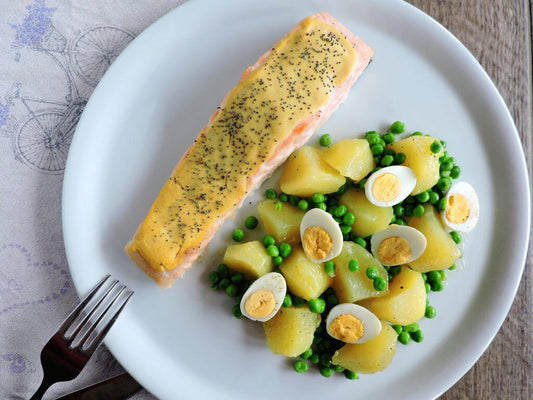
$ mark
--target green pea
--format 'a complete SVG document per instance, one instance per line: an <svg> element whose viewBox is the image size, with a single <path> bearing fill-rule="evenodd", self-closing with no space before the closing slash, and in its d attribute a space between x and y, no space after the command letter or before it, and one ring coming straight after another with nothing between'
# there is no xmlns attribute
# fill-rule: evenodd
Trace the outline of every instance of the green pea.
<svg viewBox="0 0 533 400"><path fill-rule="evenodd" d="M316 208L318 208L324 211L327 211L327 207L326 203L320 203L316 205Z"/></svg>
<svg viewBox="0 0 533 400"><path fill-rule="evenodd" d="M292 301L294 306L297 307L301 307L305 305L306 303L306 301L305 300L301 298L296 296L292 296Z"/></svg>
<svg viewBox="0 0 533 400"><path fill-rule="evenodd" d="M340 302L338 298L335 294L329 294L326 298L326 303L331 306L335 306L336 305Z"/></svg>
<svg viewBox="0 0 533 400"><path fill-rule="evenodd" d="M403 133L405 130L405 125L403 122L399 121L396 121L392 123L389 130L393 133L396 134Z"/></svg>
<svg viewBox="0 0 533 400"><path fill-rule="evenodd" d="M448 268L451 272L452 271L456 269L458 267L456 266L458 265L454 264Z"/></svg>
<svg viewBox="0 0 533 400"><path fill-rule="evenodd" d="M298 360L294 362L294 370L298 373L304 373L308 371L308 365L305 361L301 360Z"/></svg>
<svg viewBox="0 0 533 400"><path fill-rule="evenodd" d="M251 216L247 217L244 223L244 224L246 228L252 230L256 228L258 224L258 219L254 216Z"/></svg>
<svg viewBox="0 0 533 400"><path fill-rule="evenodd" d="M279 254L283 257L285 258L289 256L292 252L292 248L290 244L282 242L279 246Z"/></svg>
<svg viewBox="0 0 533 400"><path fill-rule="evenodd" d="M407 224L407 222L402 218L397 218L395 222L398 225L406 226Z"/></svg>
<svg viewBox="0 0 533 400"><path fill-rule="evenodd" d="M433 191L429 191L428 193L429 197L428 201L429 203L434 205L435 204L439 201L440 197L439 194Z"/></svg>
<svg viewBox="0 0 533 400"><path fill-rule="evenodd" d="M379 133L377 131L373 130L371 131L367 131L365 134L365 138L367 138L369 136L374 135L378 135L379 137Z"/></svg>
<svg viewBox="0 0 533 400"><path fill-rule="evenodd" d="M341 233L344 235L348 235L351 231L352 227L350 225L346 225L342 224L340 226Z"/></svg>
<svg viewBox="0 0 533 400"><path fill-rule="evenodd" d="M331 138L330 134L324 134L320 137L319 142L320 146L325 147L329 146L331 143Z"/></svg>
<svg viewBox="0 0 533 400"><path fill-rule="evenodd" d="M407 345L410 343L411 339L411 337L409 333L405 331L404 331L398 335L398 341L403 344L406 345Z"/></svg>
<svg viewBox="0 0 533 400"><path fill-rule="evenodd" d="M219 264L217 268L217 272L220 278L224 278L229 276L229 270L226 264Z"/></svg>
<svg viewBox="0 0 533 400"><path fill-rule="evenodd" d="M404 209L404 215L405 217L409 217L413 216L413 211L415 207L414 204L405 204Z"/></svg>
<svg viewBox="0 0 533 400"><path fill-rule="evenodd" d="M456 244L460 244L462 240L461 234L455 231L451 231L450 234L450 235L452 239Z"/></svg>
<svg viewBox="0 0 533 400"><path fill-rule="evenodd" d="M406 159L406 155L403 153L396 153L394 156L394 163L396 164L400 164L404 163Z"/></svg>
<svg viewBox="0 0 533 400"><path fill-rule="evenodd" d="M276 201L275 203L275 207L277 211L280 211L282 208L282 204L284 204L280 201Z"/></svg>
<svg viewBox="0 0 533 400"><path fill-rule="evenodd" d="M426 293L429 293L431 291L431 287L429 283L426 283L424 284Z"/></svg>
<svg viewBox="0 0 533 400"><path fill-rule="evenodd" d="M376 133L368 135L367 135L366 139L370 146L381 143L380 142L380 137L378 133L376 131Z"/></svg>
<svg viewBox="0 0 533 400"><path fill-rule="evenodd" d="M263 243L266 248L271 245L274 245L276 242L275 238L271 235L265 235L263 239Z"/></svg>
<svg viewBox="0 0 533 400"><path fill-rule="evenodd" d="M447 209L448 204L447 203L447 199L448 198L444 197L440 199L439 199L437 203L436 202L436 207L439 211L443 211Z"/></svg>
<svg viewBox="0 0 533 400"><path fill-rule="evenodd" d="M328 378L332 376L334 371L333 372L333 368L329 367L322 366L319 370L321 375Z"/></svg>
<svg viewBox="0 0 533 400"><path fill-rule="evenodd" d="M415 197L414 197L410 195L405 199L405 203L408 204L414 204L416 201Z"/></svg>
<svg viewBox="0 0 533 400"><path fill-rule="evenodd" d="M281 256L276 256L272 258L274 265L279 266L283 263L283 257Z"/></svg>
<svg viewBox="0 0 533 400"><path fill-rule="evenodd" d="M404 327L400 325L392 325L392 327L396 332L399 336L404 330Z"/></svg>
<svg viewBox="0 0 533 400"><path fill-rule="evenodd" d="M309 360L310 360L311 363L315 365L319 363L320 359L319 355L315 353L315 354L312 355Z"/></svg>
<svg viewBox="0 0 533 400"><path fill-rule="evenodd" d="M348 187L348 182L346 182L346 183L340 186L335 194L336 195L341 196L347 191Z"/></svg>
<svg viewBox="0 0 533 400"><path fill-rule="evenodd" d="M429 197L430 197L429 193L426 191L421 193L417 195L416 196L416 200L421 203L424 203L429 201Z"/></svg>
<svg viewBox="0 0 533 400"><path fill-rule="evenodd" d="M438 189L442 191L443 192L445 192L450 188L451 184L451 180L448 178L440 178L436 185Z"/></svg>
<svg viewBox="0 0 533 400"><path fill-rule="evenodd" d="M229 287L231 283L229 279L227 278L223 278L223 279L219 281L218 286L219 289L224 289L224 290L228 287Z"/></svg>
<svg viewBox="0 0 533 400"><path fill-rule="evenodd" d="M383 136L383 139L387 145L388 144L393 143L395 140L395 135L392 133L388 133Z"/></svg>
<svg viewBox="0 0 533 400"><path fill-rule="evenodd" d="M365 178L361 180L357 185L357 186L359 189L364 190L365 188L365 186L368 180L369 179Z"/></svg>
<svg viewBox="0 0 533 400"><path fill-rule="evenodd" d="M357 236L354 240L355 243L360 245L361 246L366 249L367 245L366 241L362 238L358 237Z"/></svg>
<svg viewBox="0 0 533 400"><path fill-rule="evenodd" d="M294 206L297 206L300 199L299 197L293 195L289 195L288 198L289 205L290 204Z"/></svg>
<svg viewBox="0 0 533 400"><path fill-rule="evenodd" d="M292 306L293 302L290 294L286 294L283 301L282 306L287 308Z"/></svg>
<svg viewBox="0 0 533 400"><path fill-rule="evenodd" d="M237 272L236 273L232 275L230 279L232 283L236 283L236 284L241 282L244 280L244 276L242 273L238 272Z"/></svg>
<svg viewBox="0 0 533 400"><path fill-rule="evenodd" d="M272 200L276 198L277 196L277 194L275 190L271 188L270 188L265 191L265 197Z"/></svg>
<svg viewBox="0 0 533 400"><path fill-rule="evenodd" d="M377 291L381 291L385 290L387 286L387 283L384 278L378 277L374 279L373 280L373 286Z"/></svg>
<svg viewBox="0 0 533 400"><path fill-rule="evenodd" d="M351 226L352 225L355 223L355 215L351 212L346 212L343 217L343 224Z"/></svg>
<svg viewBox="0 0 533 400"><path fill-rule="evenodd" d="M316 193L312 195L311 200L314 203L323 203L326 199L326 198L323 194L317 193Z"/></svg>
<svg viewBox="0 0 533 400"><path fill-rule="evenodd" d="M392 164L394 161L394 157L391 155L386 155L384 156L383 156L380 162L380 165L385 167L388 166L392 165Z"/></svg>
<svg viewBox="0 0 533 400"><path fill-rule="evenodd" d="M325 271L327 275L331 277L335 277L335 265L333 261L326 261L324 264Z"/></svg>
<svg viewBox="0 0 533 400"><path fill-rule="evenodd" d="M428 271L426 274L428 283L429 282L432 282L440 280L440 273L437 271Z"/></svg>
<svg viewBox="0 0 533 400"><path fill-rule="evenodd" d="M242 319L242 313L240 309L240 304L235 304L232 308L232 314L238 319Z"/></svg>
<svg viewBox="0 0 533 400"><path fill-rule="evenodd" d="M328 211L326 211L332 215L334 215L335 211L337 207L337 205L331 205L328 209Z"/></svg>
<svg viewBox="0 0 533 400"><path fill-rule="evenodd" d="M397 217L395 216L393 216L390 222L390 224L395 224Z"/></svg>
<svg viewBox="0 0 533 400"><path fill-rule="evenodd" d="M228 296L232 297L236 297L238 293L238 289L237 285L236 285L232 283L232 284L229 285L225 290Z"/></svg>
<svg viewBox="0 0 533 400"><path fill-rule="evenodd" d="M380 144L379 143L371 146L371 151L374 156L377 156L383 153L384 149L384 147Z"/></svg>
<svg viewBox="0 0 533 400"><path fill-rule="evenodd" d="M209 275L209 280L211 284L214 284L218 282L219 278L219 276L217 272L216 271L212 271Z"/></svg>
<svg viewBox="0 0 533 400"><path fill-rule="evenodd" d="M440 142L443 148L445 149L447 148L447 144L446 141L442 140L440 140Z"/></svg>
<svg viewBox="0 0 533 400"><path fill-rule="evenodd" d="M450 177L453 179L458 179L461 173L461 168L457 165L453 167L450 172Z"/></svg>
<svg viewBox="0 0 533 400"><path fill-rule="evenodd" d="M344 372L344 374L347 379L354 380L359 379L359 377L357 373L356 372L345 369Z"/></svg>
<svg viewBox="0 0 533 400"><path fill-rule="evenodd" d="M427 306L425 310L425 317L431 319L436 317L436 309L432 306Z"/></svg>
<svg viewBox="0 0 533 400"><path fill-rule="evenodd" d="M323 313L325 309L326 304L324 300L320 298L317 298L309 300L308 304L310 311L314 312L315 313Z"/></svg>
<svg viewBox="0 0 533 400"><path fill-rule="evenodd" d="M337 206L337 207L334 212L334 215L339 218L344 216L346 214L347 210L346 206L341 204L342 205Z"/></svg>
<svg viewBox="0 0 533 400"><path fill-rule="evenodd" d="M409 333L415 332L415 331L419 330L419 326L417 322L410 324L404 327L404 330Z"/></svg>
<svg viewBox="0 0 533 400"><path fill-rule="evenodd" d="M328 367L330 367L332 363L331 362L331 355L327 354L328 353L324 353L320 355L320 361L321 365ZM329 342L329 341L330 340L326 341Z"/></svg>
<svg viewBox="0 0 533 400"><path fill-rule="evenodd" d="M348 265L348 267L349 271L353 272L357 272L359 270L360 266L359 262L357 260L351 259L353 260L349 260Z"/></svg>
<svg viewBox="0 0 533 400"><path fill-rule="evenodd" d="M441 281L445 281L447 278L446 272L443 270L439 270L441 271L438 271L440 275L440 279Z"/></svg>
<svg viewBox="0 0 533 400"><path fill-rule="evenodd" d="M237 228L233 231L232 235L232 239L237 242L241 242L244 238L244 232L242 229L238 228Z"/></svg>
<svg viewBox="0 0 533 400"><path fill-rule="evenodd" d="M367 277L370 279L374 279L378 277L378 272L377 268L373 267L368 267L365 272Z"/></svg>
<svg viewBox="0 0 533 400"><path fill-rule="evenodd" d="M424 136L424 133L423 133L419 131L417 131L413 132L410 136Z"/></svg>
<svg viewBox="0 0 533 400"><path fill-rule="evenodd" d="M401 271L401 266L397 265L398 266L392 266L389 268L389 272L394 276L398 275Z"/></svg>
<svg viewBox="0 0 533 400"><path fill-rule="evenodd" d="M438 292L443 290L444 288L444 284L442 281L438 280L430 283L431 289L433 291Z"/></svg>
<svg viewBox="0 0 533 400"><path fill-rule="evenodd" d="M306 211L308 209L309 205L309 204L305 199L301 199L298 203L298 208L302 210L302 211Z"/></svg>
<svg viewBox="0 0 533 400"><path fill-rule="evenodd" d="M288 195L284 193L280 193L278 197L280 201L285 202L289 201L288 200Z"/></svg>
<svg viewBox="0 0 533 400"><path fill-rule="evenodd" d="M440 142L436 140L430 145L430 149L432 153L436 153L435 154L440 152L442 148L442 146Z"/></svg>
<svg viewBox="0 0 533 400"><path fill-rule="evenodd" d="M266 249L267 253L272 257L276 257L279 256L279 250L277 246L273 244L271 245L269 245Z"/></svg>
<svg viewBox="0 0 533 400"><path fill-rule="evenodd" d="M449 162L445 162L440 165L440 171L451 171L453 169L454 165L453 163Z"/></svg>
<svg viewBox="0 0 533 400"><path fill-rule="evenodd" d="M396 204L398 205L393 206L393 211L395 216L398 217L402 217L404 214L404 207L400 204Z"/></svg>
<svg viewBox="0 0 533 400"><path fill-rule="evenodd" d="M313 355L313 351L312 348L307 349L305 352L300 355L300 358L304 359L308 359Z"/></svg>
<svg viewBox="0 0 533 400"><path fill-rule="evenodd" d="M395 153L396 154L394 150L392 148L386 147L384 149L383 156L388 155L390 155L394 157Z"/></svg>
<svg viewBox="0 0 533 400"><path fill-rule="evenodd" d="M423 341L424 337L423 333L420 329L411 333L410 334L411 338L416 342L419 343Z"/></svg>
<svg viewBox="0 0 533 400"><path fill-rule="evenodd" d="M422 217L423 213L424 215L425 210L423 206L424 205L418 204L413 210L413 215L416 217Z"/></svg>

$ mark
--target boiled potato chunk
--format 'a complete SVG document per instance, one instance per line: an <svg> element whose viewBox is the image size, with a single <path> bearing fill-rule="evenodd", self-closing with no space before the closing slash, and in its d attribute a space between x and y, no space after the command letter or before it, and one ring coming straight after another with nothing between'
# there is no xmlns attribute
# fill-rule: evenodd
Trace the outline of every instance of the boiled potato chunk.
<svg viewBox="0 0 533 400"><path fill-rule="evenodd" d="M385 295L388 290L378 291L373 287L373 281L366 276L366 269L369 267L376 267L379 276L388 281L388 273L380 263L365 249L361 246L352 242L347 241L343 243L343 248L339 256L333 259L335 266L335 277L332 285L341 303L352 303L367 298ZM348 264L351 259L358 261L360 269L356 272L349 271Z"/></svg>
<svg viewBox="0 0 533 400"><path fill-rule="evenodd" d="M276 315L271 319L263 323L267 344L273 353L289 357L296 357L311 347L316 329L319 325L321 320L321 315L312 312L306 307L290 307L288 308L282 307Z"/></svg>
<svg viewBox="0 0 533 400"><path fill-rule="evenodd" d="M327 275L323 266L310 260L305 254L301 246L294 247L291 255L286 259L280 267L282 273L286 280L290 293L308 300L319 297L331 284L333 279Z"/></svg>
<svg viewBox="0 0 533 400"><path fill-rule="evenodd" d="M365 237L373 234L386 228L389 224L394 215L392 207L379 207L371 203L367 198L363 190L351 188L339 199L340 203L345 205L350 212L354 213L356 220L352 230L357 236Z"/></svg>
<svg viewBox="0 0 533 400"><path fill-rule="evenodd" d="M435 153L431 152L430 147L433 142L438 139L428 136L412 136L390 144L388 146L398 153L404 153L406 157L406 161L402 165L409 167L415 172L417 178L417 182L411 194L416 195L429 189L435 185L439 179L439 159L443 152Z"/></svg>
<svg viewBox="0 0 533 400"><path fill-rule="evenodd" d="M265 248L261 242L257 241L252 241L240 244L235 244L228 246L223 257L223 261L227 266L236 271L241 272L248 278L252 278L256 279L265 274L273 271L273 266L272 257L267 253Z"/></svg>
<svg viewBox="0 0 533 400"><path fill-rule="evenodd" d="M408 225L417 229L424 234L427 240L427 245L423 254L417 259L408 264L413 269L420 272L427 272L433 270L439 270L447 268L453 265L461 256L461 251L445 229L434 207L430 205L424 205L424 214L419 218L413 216L407 220Z"/></svg>
<svg viewBox="0 0 533 400"><path fill-rule="evenodd" d="M332 358L332 363L338 365L355 372L369 374L384 370L391 363L395 353L397 341L397 333L390 325L381 320L382 329L379 335L373 339L367 342L359 344L345 344L341 349L337 350Z"/></svg>
<svg viewBox="0 0 533 400"><path fill-rule="evenodd" d="M280 210L276 209L276 200L267 200L260 203L258 207L259 218L265 229L268 234L273 235L278 243L286 242L292 245L296 244L300 242L300 224L305 212L287 203L283 204Z"/></svg>
<svg viewBox="0 0 533 400"><path fill-rule="evenodd" d="M408 266L402 266L399 274L395 276L393 280L389 285L389 291L385 296L364 300L359 304L371 310L378 318L391 322L393 324L406 325L416 322L424 316L426 305L427 294L425 288L424 281L420 272L413 271Z"/></svg>
<svg viewBox="0 0 533 400"><path fill-rule="evenodd" d="M367 140L363 139L346 139L339 142L324 150L322 158L342 175L350 178L356 182L360 181L374 169L376 165Z"/></svg>
<svg viewBox="0 0 533 400"><path fill-rule="evenodd" d="M280 179L280 186L282 191L289 194L305 197L311 196L315 193L323 193L323 194L335 192L345 183L345 178L337 171L322 159L321 150L309 146L305 146L290 156L285 166Z"/></svg>

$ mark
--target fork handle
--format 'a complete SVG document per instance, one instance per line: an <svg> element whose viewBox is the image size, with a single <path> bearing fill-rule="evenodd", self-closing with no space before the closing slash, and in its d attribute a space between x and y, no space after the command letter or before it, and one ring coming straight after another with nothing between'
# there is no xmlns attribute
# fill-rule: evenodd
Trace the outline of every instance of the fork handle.
<svg viewBox="0 0 533 400"><path fill-rule="evenodd" d="M42 381L39 387L35 393L30 399L31 400L41 400L45 393L51 385L55 383L56 382L52 382L45 377L47 376L44 376Z"/></svg>

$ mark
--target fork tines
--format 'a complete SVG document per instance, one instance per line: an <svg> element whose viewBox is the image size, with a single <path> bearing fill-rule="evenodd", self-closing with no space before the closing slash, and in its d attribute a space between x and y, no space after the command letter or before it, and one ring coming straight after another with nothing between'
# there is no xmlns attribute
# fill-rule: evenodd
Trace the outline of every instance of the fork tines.
<svg viewBox="0 0 533 400"><path fill-rule="evenodd" d="M106 275L99 283L71 313L67 318L58 331L69 344L69 348L73 349L77 348L80 352L91 355L101 343L103 339L122 311L132 296L133 292L117 280L110 281L110 275Z"/></svg>

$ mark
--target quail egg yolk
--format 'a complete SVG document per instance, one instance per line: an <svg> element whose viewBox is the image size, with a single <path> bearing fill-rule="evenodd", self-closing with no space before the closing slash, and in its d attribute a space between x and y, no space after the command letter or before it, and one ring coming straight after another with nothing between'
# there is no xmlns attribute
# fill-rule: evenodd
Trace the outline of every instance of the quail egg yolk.
<svg viewBox="0 0 533 400"><path fill-rule="evenodd" d="M246 300L244 306L245 311L253 318L265 318L269 316L275 310L276 304L275 298L272 292L268 290L264 289L259 289L251 294Z"/></svg>
<svg viewBox="0 0 533 400"><path fill-rule="evenodd" d="M316 260L324 259L331 251L333 247L333 240L328 231L321 227L317 226L312 226L305 229L303 237L302 244L308 256Z"/></svg>
<svg viewBox="0 0 533 400"><path fill-rule="evenodd" d="M452 223L457 224L461 224L467 221L470 213L470 207L467 199L463 195L456 193L449 197L448 202L448 207L446 212L446 216L448 220Z"/></svg>
<svg viewBox="0 0 533 400"><path fill-rule="evenodd" d="M349 314L341 314L332 321L329 326L330 333L337 338L343 341L348 342L353 342L359 340L363 336L364 332L364 325L361 320L353 315Z"/></svg>
<svg viewBox="0 0 533 400"><path fill-rule="evenodd" d="M385 263L391 265L399 265L408 262L411 257L411 247L408 241L404 238L400 236L392 236L385 239L379 244L378 253L379 258Z"/></svg>
<svg viewBox="0 0 533 400"><path fill-rule="evenodd" d="M386 173L376 178L372 186L372 193L377 200L382 201L390 201L396 198L400 193L401 187L401 183L397 176L391 173Z"/></svg>

